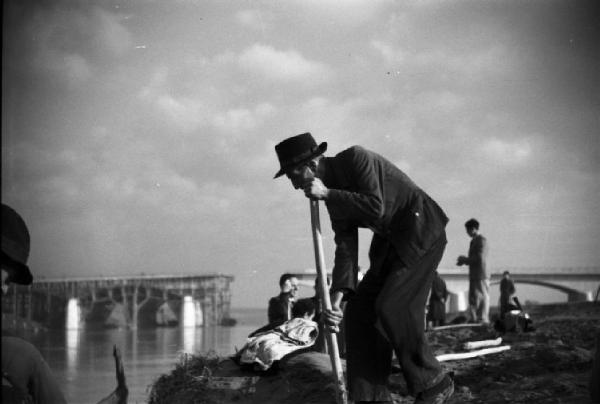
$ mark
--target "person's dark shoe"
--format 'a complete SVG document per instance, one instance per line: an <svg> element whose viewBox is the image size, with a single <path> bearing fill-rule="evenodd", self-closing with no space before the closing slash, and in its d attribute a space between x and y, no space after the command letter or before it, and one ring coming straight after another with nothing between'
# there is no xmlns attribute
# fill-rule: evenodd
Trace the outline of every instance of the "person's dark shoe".
<svg viewBox="0 0 600 404"><path fill-rule="evenodd" d="M441 380L441 382L434 386L418 394L414 403L417 404L440 404L445 403L448 398L453 394L454 390L454 383L452 379L447 375Z"/></svg>

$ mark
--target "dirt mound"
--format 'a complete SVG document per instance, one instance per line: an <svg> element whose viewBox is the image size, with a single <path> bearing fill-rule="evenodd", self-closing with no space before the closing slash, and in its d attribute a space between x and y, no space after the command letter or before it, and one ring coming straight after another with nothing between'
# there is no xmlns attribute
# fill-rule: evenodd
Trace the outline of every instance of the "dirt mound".
<svg viewBox="0 0 600 404"><path fill-rule="evenodd" d="M215 404L228 403L249 404L277 404L281 403L298 404L335 404L335 385L332 378L330 359L326 354L307 351L295 353L284 359L274 368L266 372L259 372L249 369L242 369L231 359L218 357L214 355L202 356L185 355L172 372L159 378L152 386L148 404Z"/></svg>
<svg viewBox="0 0 600 404"><path fill-rule="evenodd" d="M600 331L600 304L581 303L533 306L525 309L532 317L534 330L530 332L500 333L489 327L475 327L428 332L429 341L437 354L461 351L464 342L503 337L502 344L512 348L503 352L465 360L442 362L444 369L454 375L456 391L449 403L484 403L488 404L505 403L590 403L589 384L596 336ZM398 389L396 403L412 403L412 399Z"/></svg>
<svg viewBox="0 0 600 404"><path fill-rule="evenodd" d="M437 355L464 351L464 342L503 338L502 344L511 346L509 350L475 358L442 362L443 369L453 375L456 389L448 404L476 403L487 404L514 403L591 403L589 396L589 384L596 337L600 332L600 304L582 303L525 307L533 322L534 331L527 332L501 333L491 327L468 327L429 331L426 335ZM275 370L257 376L256 372L241 369L228 358L186 356L170 374L161 376L152 387L149 403L194 403L205 404L228 403L253 404L274 404L283 403L298 404L335 403L335 394L328 355L304 352L293 355L282 361ZM394 373L389 380L395 404L413 403L415 399L407 394L406 385L401 373ZM237 384L215 389L223 380L234 380Z"/></svg>

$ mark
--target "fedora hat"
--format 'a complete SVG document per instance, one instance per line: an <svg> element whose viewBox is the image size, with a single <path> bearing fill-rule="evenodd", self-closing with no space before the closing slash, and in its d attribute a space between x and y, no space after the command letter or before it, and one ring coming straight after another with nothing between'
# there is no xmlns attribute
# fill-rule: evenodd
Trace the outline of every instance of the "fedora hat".
<svg viewBox="0 0 600 404"><path fill-rule="evenodd" d="M275 150L277 154L280 164L280 169L276 174L274 178L278 178L285 173L285 171L297 165L307 161L325 152L327 148L327 143L323 142L318 145L310 133L306 132L286 139L275 146Z"/></svg>
<svg viewBox="0 0 600 404"><path fill-rule="evenodd" d="M21 216L13 209L3 203L1 206L2 212L1 248L2 250L2 268L7 270L10 274L10 280L15 283L25 285L32 284L33 278L28 266L26 264L29 255L30 247L30 237L29 232L25 223Z"/></svg>

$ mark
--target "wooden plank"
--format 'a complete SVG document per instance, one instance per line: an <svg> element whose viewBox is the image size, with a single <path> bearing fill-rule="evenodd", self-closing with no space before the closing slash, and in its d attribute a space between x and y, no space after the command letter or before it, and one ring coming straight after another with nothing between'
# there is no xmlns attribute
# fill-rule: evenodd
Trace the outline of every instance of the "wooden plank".
<svg viewBox="0 0 600 404"><path fill-rule="evenodd" d="M456 360L467 359L485 355L489 354L502 352L510 349L510 346L506 345L507 346L502 346L483 349L475 351L468 352L456 353L444 354L436 356L436 359L440 362L452 360Z"/></svg>
<svg viewBox="0 0 600 404"><path fill-rule="evenodd" d="M500 345L502 343L502 339L503 338L499 337L498 338L489 340L471 341L465 342L462 347L466 350L470 350L477 349L485 347L496 346Z"/></svg>

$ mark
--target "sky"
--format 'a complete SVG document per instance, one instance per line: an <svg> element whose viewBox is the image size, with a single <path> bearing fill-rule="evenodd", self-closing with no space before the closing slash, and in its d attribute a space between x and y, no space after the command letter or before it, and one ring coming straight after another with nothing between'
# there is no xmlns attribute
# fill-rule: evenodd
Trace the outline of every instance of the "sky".
<svg viewBox="0 0 600 404"><path fill-rule="evenodd" d="M273 146L287 137L310 131L318 142L328 141L328 157L357 144L380 153L398 166L443 207L449 218L447 247L440 268L455 268L456 256L467 253L469 241L463 222L475 216L490 244L489 266L492 272L508 267L531 268L598 267L600 256L600 8L594 2L566 0L491 1L293 0L286 1L8 0L3 2L2 93L2 201L16 209L28 224L33 242L29 263L36 278L224 273L233 276L233 307L266 307L268 298L277 294L279 274L315 268L308 200L284 178L272 179L279 167ZM334 244L328 215L323 205L321 211L326 266L332 268ZM369 230L360 231L360 266L368 270Z"/></svg>

